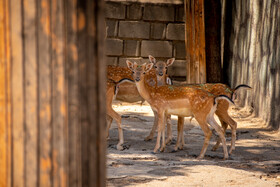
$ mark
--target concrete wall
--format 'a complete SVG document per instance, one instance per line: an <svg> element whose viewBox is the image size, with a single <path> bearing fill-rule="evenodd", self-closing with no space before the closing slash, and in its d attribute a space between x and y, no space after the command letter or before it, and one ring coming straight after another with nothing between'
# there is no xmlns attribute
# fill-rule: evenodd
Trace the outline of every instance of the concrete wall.
<svg viewBox="0 0 280 187"><path fill-rule="evenodd" d="M174 3L160 1L160 3L149 3L146 1L135 2L125 1L106 1L106 20L107 32L106 47L107 65L114 65L125 66L126 59L130 59L139 62L148 62L148 55L152 55L159 60L165 60L173 57L177 59L174 64L169 70L169 74L172 76L181 77L185 78L186 74L184 32L184 10L183 1L174 1ZM159 2L157 1L150 1L153 2Z"/></svg>
<svg viewBox="0 0 280 187"><path fill-rule="evenodd" d="M259 116L268 122L271 127L275 128L279 128L280 116L279 107L280 109L280 0L273 0L269 1L255 0L246 1L240 0L235 0L233 1L228 1L226 17L225 48L225 55L224 64L227 69L227 76L232 87L244 83L250 85L253 89L252 91L241 95L241 100L244 100L243 104L253 107L256 116Z"/></svg>

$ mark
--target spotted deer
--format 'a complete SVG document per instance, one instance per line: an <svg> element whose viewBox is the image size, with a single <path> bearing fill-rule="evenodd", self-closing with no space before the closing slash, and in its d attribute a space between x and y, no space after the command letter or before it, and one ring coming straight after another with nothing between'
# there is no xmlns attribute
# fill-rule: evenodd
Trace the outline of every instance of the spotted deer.
<svg viewBox="0 0 280 187"><path fill-rule="evenodd" d="M215 113L219 119L221 123L224 133L225 133L228 126L229 125L231 129L232 133L231 144L229 152L230 155L235 149L236 133L237 125L236 121L233 120L228 113L229 105L229 103L222 100L220 101L218 101L217 109ZM205 90L215 95L225 95L232 99L233 101L236 96L236 93L241 89L239 88L251 89L251 87L247 85L240 85L235 88L236 89L232 89L228 86L220 83L214 84L206 83L208 84L192 85L188 85L195 88L196 88ZM179 146L181 149L184 145L183 131L183 127L178 127L179 131L178 132L178 137L176 145L174 150L176 150ZM221 142L222 141L219 137L215 145L213 146L212 151L216 151L218 148ZM182 126L185 124L180 123L177 124Z"/></svg>
<svg viewBox="0 0 280 187"><path fill-rule="evenodd" d="M131 103L139 101L144 102L145 100L140 96L138 91L134 82L126 81L124 80L129 80L133 79L131 72L127 67L107 66L107 82L106 99L107 117L106 115L107 125L107 137L109 137L109 130L111 126L112 121L114 118L118 126L119 141L117 145L117 150L122 150L123 148L122 144L124 143L123 133L121 123L121 117L112 107L112 103L114 99L121 101L127 102ZM165 72L159 70L161 66L169 66L169 63L165 64L159 62L156 67L159 68L158 70L154 69L150 71L148 75L147 82L150 86L154 86L158 84L164 84L160 81L168 81L168 77ZM171 126L171 118L170 115L167 119L167 127ZM160 79L156 81L156 72L162 75ZM172 138L172 134L169 134L167 142L170 142ZM155 120L154 123L157 123L157 113L154 111ZM174 62L174 59L168 59L173 62L170 65ZM149 140L149 137L146 137L145 140Z"/></svg>
<svg viewBox="0 0 280 187"><path fill-rule="evenodd" d="M213 84L209 83L205 84L189 84L177 82L178 83L174 82L178 85L190 86L195 88L202 89L203 89L215 95L225 95L229 97L233 100L235 99L237 93L241 88L250 89L251 89L251 87L247 85L240 85L233 89L228 86L224 84L218 83ZM222 125L222 127L224 131L225 132L229 124L230 128L231 126L232 131L232 135L231 146L229 151L230 155L234 149L235 151L236 131L237 127L237 123L230 117L228 113L229 103L223 100L219 101L218 102L217 109L215 113L218 117ZM184 118L178 116L178 127L177 125L178 133L177 142L174 151L176 151L183 148L184 144L183 132ZM215 145L212 149L214 151L218 148L222 140L218 139L216 144ZM161 67L166 70L168 66L171 66L167 63L162 62ZM152 139L156 127L153 127L150 133L150 139ZM149 58L151 62L155 64L156 63L156 59L154 57L150 56ZM157 72L156 71L157 79L158 80L160 80L162 76L163 75ZM170 134L170 131L172 131L171 126L167 126L167 134Z"/></svg>
<svg viewBox="0 0 280 187"><path fill-rule="evenodd" d="M157 126L158 128L158 134L156 144L153 152L156 153L160 147L160 151L164 151L165 147L165 130L164 125L165 119L165 115L176 115L182 117L186 117L193 116L198 122L204 133L205 138L204 143L202 149L198 158L202 159L204 156L210 140L212 133L208 125L209 124L216 130L220 137L223 145L224 155L224 159L228 159L228 154L225 137L222 129L217 123L214 118L214 114L216 110L218 100L225 100L230 103L234 103L231 99L226 96L220 95L221 96L216 96L204 90L190 87L186 86L176 86L170 85L156 86L152 87L145 83L147 76L148 72L152 69L154 63L139 65L135 62L133 63L128 60L126 61L128 68L133 72L133 78L135 82L140 95L149 103L153 110L157 112L158 116ZM159 143L162 141L162 144Z"/></svg>

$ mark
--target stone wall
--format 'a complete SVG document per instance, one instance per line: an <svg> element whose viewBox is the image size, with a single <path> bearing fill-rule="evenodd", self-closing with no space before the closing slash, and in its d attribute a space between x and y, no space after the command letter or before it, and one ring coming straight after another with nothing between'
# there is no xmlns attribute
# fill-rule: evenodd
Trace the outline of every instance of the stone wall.
<svg viewBox="0 0 280 187"><path fill-rule="evenodd" d="M224 65L227 71L228 80L232 87L234 87L239 84L249 84L254 89L251 91L240 95L244 105L253 107L256 116L259 116L268 122L268 125L276 129L279 128L280 116L279 107L280 109L280 0L273 0L269 1L255 0L246 1L240 0L236 0L228 2L226 10L226 21Z"/></svg>
<svg viewBox="0 0 280 187"><path fill-rule="evenodd" d="M169 74L174 77L182 77L184 80L186 75L186 70L184 34L184 10L183 1L173 1L176 3L164 3L164 0L159 3L138 2L120 1L106 1L106 22L107 30L106 47L107 65L114 65L125 66L126 58L138 62L148 62L148 55L151 55L155 57L159 60L165 60L173 57L177 60L169 70Z"/></svg>

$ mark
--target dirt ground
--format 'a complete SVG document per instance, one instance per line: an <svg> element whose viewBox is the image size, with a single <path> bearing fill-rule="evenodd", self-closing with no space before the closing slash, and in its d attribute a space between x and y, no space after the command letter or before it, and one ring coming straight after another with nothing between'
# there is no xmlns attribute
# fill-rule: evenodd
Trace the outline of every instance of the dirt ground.
<svg viewBox="0 0 280 187"><path fill-rule="evenodd" d="M113 107L118 113L122 115L122 121L124 132L125 150L119 151L115 148L118 141L118 130L114 121L109 132L110 134L108 142L107 157L107 186L212 186L280 186L280 133L269 130L264 122L260 119L254 117L250 110L246 109L241 109L235 106L231 108L230 115L238 122L236 149L228 160L223 161L223 150L221 146L216 152L211 151L212 146L215 144L217 136L213 135L205 156L204 160L197 160L196 158L199 154L202 147L204 138L202 130L194 119L190 122L189 118L185 119L184 133L185 143L184 149L174 153L171 152L174 146L177 135L177 117L172 115L172 131L174 140L168 145L163 153L153 154L151 153L155 145L156 136L152 141L146 142L143 140L149 133L153 124L153 114L148 104L144 103L143 105L137 104L120 103L116 102ZM228 128L226 135L228 148L229 148L231 137L231 132Z"/></svg>

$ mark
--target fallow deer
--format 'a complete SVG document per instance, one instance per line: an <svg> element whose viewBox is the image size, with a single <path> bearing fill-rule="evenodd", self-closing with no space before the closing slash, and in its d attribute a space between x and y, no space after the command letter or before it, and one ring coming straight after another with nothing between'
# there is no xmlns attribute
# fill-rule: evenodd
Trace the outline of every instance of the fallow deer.
<svg viewBox="0 0 280 187"><path fill-rule="evenodd" d="M155 153L160 149L160 151L164 151L165 145L165 136L164 125L165 115L171 114L176 115L181 117L185 117L194 116L198 122L203 131L205 136L204 143L202 149L198 158L202 159L204 156L210 140L212 133L207 123L208 123L216 130L220 137L223 145L224 155L224 159L228 159L228 153L227 149L226 142L223 131L217 123L214 118L214 114L216 110L218 100L225 100L232 104L234 102L226 96L216 96L204 90L199 89L186 86L174 86L170 85L156 86L153 87L146 84L146 80L148 72L152 69L154 63L139 65L135 62L133 63L128 60L126 62L128 67L133 73L133 79L135 80L136 86L141 96L149 103L153 110L157 112L158 116L158 133L156 145L153 151ZM160 142L162 139L162 144L160 148Z"/></svg>
<svg viewBox="0 0 280 187"><path fill-rule="evenodd" d="M117 150L122 150L123 148L122 144L124 143L123 133L121 123L121 117L112 107L112 103L114 98L117 100L131 103L139 101L144 102L145 100L140 96L138 91L134 82L130 82L122 81L128 79L132 79L131 71L127 67L107 66L107 84L106 99L107 117L106 115L107 123L107 138L109 135L109 129L114 118L118 126L119 141L117 145ZM147 79L150 86L153 86L157 84L156 76L156 70L150 71ZM167 81L169 76L166 76L164 71L164 73L159 81L164 81L163 76ZM167 120L167 127L171 126L171 120L169 117ZM157 114L154 110L155 119L154 123L157 123ZM168 136L169 138L168 143L172 138L172 134ZM158 68L159 67L164 64L158 64ZM157 72L160 74L162 73L158 70ZM147 140L147 138L144 139ZM173 59L168 59L171 60Z"/></svg>
<svg viewBox="0 0 280 187"><path fill-rule="evenodd" d="M224 134L229 124L232 132L231 145L229 152L230 155L234 149L235 150L236 133L237 125L236 121L235 121L229 116L228 112L229 106L228 102L222 100L218 102L217 109L215 113L219 119L221 123L224 132ZM192 85L188 85L188 86L196 88L205 90L215 95L225 95L231 98L234 100L235 95L237 91L241 88L251 89L252 88L246 85L240 85L234 89L232 89L228 86L224 84L216 83L218 84L212 84L208 83L206 84ZM182 148L184 145L183 131L183 127L179 127L177 128L181 130L178 133L177 142L174 150L178 150L178 147ZM212 151L216 151L219 146L221 142L220 138L219 137L215 145L213 146ZM182 123L178 124L179 125L183 125Z"/></svg>
<svg viewBox="0 0 280 187"><path fill-rule="evenodd" d="M187 84L177 83L177 85L181 85L194 87L199 89L203 89L215 95L225 95L231 98L234 100L236 96L236 93L241 89L239 88L251 89L251 87L247 85L240 85L238 86L234 89L232 89L228 86L224 84L219 83L211 84L210 83L204 84ZM218 102L217 109L215 113L218 117L222 125L222 127L224 131L225 132L229 124L232 130L232 135L231 146L229 151L230 155L234 149L235 150L236 133L237 123L230 117L228 113L229 103L223 100L222 100ZM177 142L174 151L176 151L183 148L184 144L183 132L184 118L182 120L182 117L178 116L178 125L177 127L178 131ZM214 151L218 148L221 141L222 140L218 139L216 144L215 145L212 149ZM151 63L156 63L156 59L154 57L150 56L149 58ZM163 75L157 72L156 72L157 78L159 81ZM171 133L168 131L172 131L171 126L167 126L167 135ZM169 65L169 64L163 62L162 67L165 67L166 70ZM150 133L151 134L153 135L156 127L153 127ZM154 136L150 136L151 140Z"/></svg>

